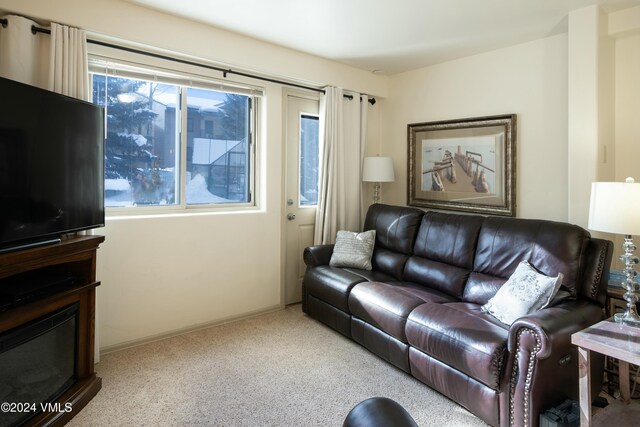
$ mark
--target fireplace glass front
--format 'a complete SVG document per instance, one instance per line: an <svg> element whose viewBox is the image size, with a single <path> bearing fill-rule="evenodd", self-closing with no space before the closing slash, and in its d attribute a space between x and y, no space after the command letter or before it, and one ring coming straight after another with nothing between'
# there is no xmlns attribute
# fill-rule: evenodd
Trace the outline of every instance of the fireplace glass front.
<svg viewBox="0 0 640 427"><path fill-rule="evenodd" d="M0 335L0 401L8 411L0 411L0 426L12 426L21 424L44 410L51 409L45 404L55 400L75 383L78 327L78 303L20 326Z"/></svg>

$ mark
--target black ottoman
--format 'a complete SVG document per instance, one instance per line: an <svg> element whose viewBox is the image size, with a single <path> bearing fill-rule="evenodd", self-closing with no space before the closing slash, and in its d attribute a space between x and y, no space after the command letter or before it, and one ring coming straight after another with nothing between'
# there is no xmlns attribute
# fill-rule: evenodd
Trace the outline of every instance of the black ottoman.
<svg viewBox="0 0 640 427"><path fill-rule="evenodd" d="M380 397L375 397L363 401L356 405L348 414L342 426L345 427L418 427L414 420L406 410L398 403L388 398Z"/></svg>

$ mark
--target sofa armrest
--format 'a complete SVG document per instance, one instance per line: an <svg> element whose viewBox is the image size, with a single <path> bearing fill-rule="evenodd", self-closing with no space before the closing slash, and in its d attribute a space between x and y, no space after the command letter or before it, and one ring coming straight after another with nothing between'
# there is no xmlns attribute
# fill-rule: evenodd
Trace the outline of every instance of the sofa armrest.
<svg viewBox="0 0 640 427"><path fill-rule="evenodd" d="M559 340L570 340L572 334L596 323L604 318L602 308L596 304L582 300L573 300L540 310L528 316L523 317L515 321L511 326L509 333L508 349L510 353L515 352L522 344L520 336L525 329L531 330L536 336L539 347L536 353L536 358L541 359L549 357L553 351L555 342Z"/></svg>
<svg viewBox="0 0 640 427"><path fill-rule="evenodd" d="M554 307L549 307L517 320L511 325L507 347L507 359L504 370L501 403L510 409L503 412L505 418L508 412L509 419L501 419L501 425L537 425L540 413L568 398L577 398L578 390L578 373L576 347L571 344L571 335L598 322L605 317L602 308L597 304L585 299L566 301ZM602 377L602 367L595 363L594 370ZM595 380L594 388L602 386L599 381Z"/></svg>
<svg viewBox="0 0 640 427"><path fill-rule="evenodd" d="M333 252L334 244L329 244L325 245L320 245L310 246L304 249L303 257L304 261L308 268L323 265L328 265L330 261Z"/></svg>

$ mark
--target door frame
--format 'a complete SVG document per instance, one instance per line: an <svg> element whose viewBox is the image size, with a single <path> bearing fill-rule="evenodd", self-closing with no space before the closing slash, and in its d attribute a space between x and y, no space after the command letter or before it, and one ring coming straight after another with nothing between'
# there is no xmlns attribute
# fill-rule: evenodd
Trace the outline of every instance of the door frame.
<svg viewBox="0 0 640 427"><path fill-rule="evenodd" d="M282 133L282 139L281 144L282 148L281 165L282 163L281 178L281 190L280 209L278 209L281 221L281 243L280 251L281 255L280 294L280 304L281 308L285 308L286 290L286 263L287 227L286 210L287 190L286 186L287 182L287 163L288 149L287 145L288 135L287 119L288 115L288 101L289 97L296 97L320 102L320 94L317 92L298 90L293 88L283 88L282 93L282 121L281 125Z"/></svg>

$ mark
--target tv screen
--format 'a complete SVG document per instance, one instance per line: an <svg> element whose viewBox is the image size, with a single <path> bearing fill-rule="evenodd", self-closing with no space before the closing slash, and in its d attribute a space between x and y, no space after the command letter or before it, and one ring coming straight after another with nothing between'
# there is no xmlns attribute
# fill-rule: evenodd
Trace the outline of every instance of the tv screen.
<svg viewBox="0 0 640 427"><path fill-rule="evenodd" d="M25 244L57 238L66 233L104 226L104 117L102 108L93 104L0 77L0 92L2 96L0 104L0 250L11 249Z"/></svg>

